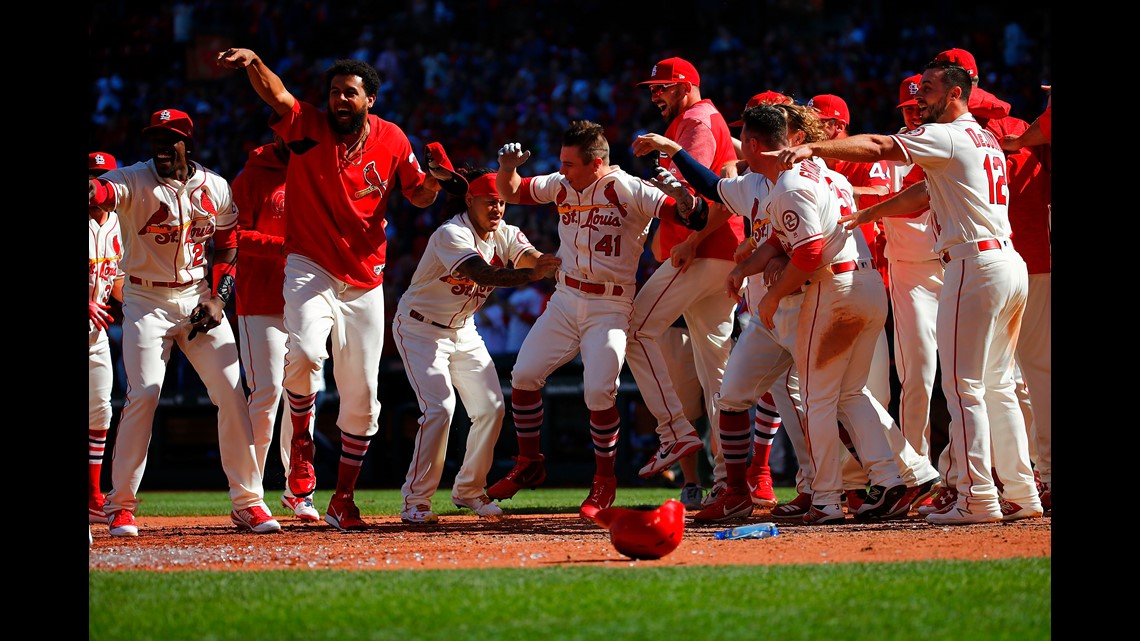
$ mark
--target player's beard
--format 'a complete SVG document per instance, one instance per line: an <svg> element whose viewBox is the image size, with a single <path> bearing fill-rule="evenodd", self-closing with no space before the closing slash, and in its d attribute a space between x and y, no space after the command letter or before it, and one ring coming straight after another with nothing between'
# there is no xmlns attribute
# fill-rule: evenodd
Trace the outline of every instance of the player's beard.
<svg viewBox="0 0 1140 641"><path fill-rule="evenodd" d="M947 109L948 105L948 96L944 94L936 103L927 103L922 114L922 122L925 124L937 123Z"/></svg>
<svg viewBox="0 0 1140 641"><path fill-rule="evenodd" d="M333 112L329 111L327 114L331 127L339 135L346 136L352 134L359 134L363 127L367 113L363 111L354 113L347 125L342 126L337 119Z"/></svg>

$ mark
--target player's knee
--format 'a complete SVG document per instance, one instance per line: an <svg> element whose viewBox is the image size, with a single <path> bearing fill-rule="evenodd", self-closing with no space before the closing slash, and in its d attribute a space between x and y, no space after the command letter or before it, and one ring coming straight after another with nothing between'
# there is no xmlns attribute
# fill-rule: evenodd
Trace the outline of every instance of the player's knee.
<svg viewBox="0 0 1140 641"><path fill-rule="evenodd" d="M609 409L615 405L617 393L614 387L597 388L595 389L587 386L584 392L584 398L587 408L591 411L601 411Z"/></svg>

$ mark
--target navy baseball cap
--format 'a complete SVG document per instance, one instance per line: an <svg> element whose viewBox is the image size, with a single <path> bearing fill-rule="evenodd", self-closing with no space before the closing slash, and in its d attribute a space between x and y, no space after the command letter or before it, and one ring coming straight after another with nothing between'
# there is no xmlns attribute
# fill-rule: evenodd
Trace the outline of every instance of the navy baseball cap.
<svg viewBox="0 0 1140 641"><path fill-rule="evenodd" d="M188 140L193 140L193 124L187 113L174 109L166 109L155 112L151 117L150 125L141 131L144 136L159 130L168 130Z"/></svg>

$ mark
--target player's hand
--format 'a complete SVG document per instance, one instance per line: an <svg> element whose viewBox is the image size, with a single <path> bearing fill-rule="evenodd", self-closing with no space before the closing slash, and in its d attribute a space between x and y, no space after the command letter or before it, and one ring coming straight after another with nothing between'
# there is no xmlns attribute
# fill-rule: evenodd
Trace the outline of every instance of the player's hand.
<svg viewBox="0 0 1140 641"><path fill-rule="evenodd" d="M659 134L653 133L649 133L638 136L635 140L632 146L635 155L639 156L643 156L653 152L664 153L670 157L682 148L680 145L668 138Z"/></svg>
<svg viewBox="0 0 1140 641"><path fill-rule="evenodd" d="M782 274L790 259L785 255L771 257L763 269L763 282L766 286L770 287L774 285Z"/></svg>
<svg viewBox="0 0 1140 641"><path fill-rule="evenodd" d="M529 160L531 153L529 150L523 150L521 143L514 142L503 145L498 152L498 160L500 168L509 171L517 168Z"/></svg>
<svg viewBox="0 0 1140 641"><path fill-rule="evenodd" d="M98 303L97 301L89 300L89 319L94 327L101 330L106 330L113 322L113 316L105 310L110 309L110 305Z"/></svg>
<svg viewBox="0 0 1140 641"><path fill-rule="evenodd" d="M694 241L694 235L690 234L685 240L678 243L670 250L670 260L673 267L678 268L682 274L691 267L696 256L696 250L698 243Z"/></svg>
<svg viewBox="0 0 1140 641"><path fill-rule="evenodd" d="M727 296L739 305L743 299L741 293L746 277L740 269L739 266L733 268L727 276L725 284Z"/></svg>
<svg viewBox="0 0 1140 641"><path fill-rule="evenodd" d="M875 212L879 205L873 205L865 209L859 210L851 214L840 216L838 222L843 225L846 230L857 230L862 225L873 222L879 219Z"/></svg>
<svg viewBox="0 0 1140 641"><path fill-rule="evenodd" d="M437 181L442 189L452 194L461 196L467 193L469 185L467 180L455 171L454 167L442 145L436 141L426 145L424 154L429 175Z"/></svg>
<svg viewBox="0 0 1140 641"><path fill-rule="evenodd" d="M1006 134L1000 141L1000 145L1003 150L1008 151L1017 151L1021 149L1023 145L1022 144L1020 135Z"/></svg>
<svg viewBox="0 0 1140 641"><path fill-rule="evenodd" d="M813 154L811 148L806 145L798 145L783 149L773 153L780 169L789 169L796 163L811 158Z"/></svg>
<svg viewBox="0 0 1140 641"><path fill-rule="evenodd" d="M778 308L779 303L779 299L771 294L770 289L761 299L754 312L768 330L774 330L774 315Z"/></svg>
<svg viewBox="0 0 1140 641"><path fill-rule="evenodd" d="M229 48L229 49L219 52L216 59L217 64L224 67L234 69L239 69L248 67L257 57L255 53L249 49L237 48Z"/></svg>
<svg viewBox="0 0 1140 641"><path fill-rule="evenodd" d="M189 321L191 328L188 339L193 340L198 333L207 333L214 328L218 327L224 320L224 310L225 304L220 298L212 297L198 304L191 315Z"/></svg>
<svg viewBox="0 0 1140 641"><path fill-rule="evenodd" d="M545 253L538 257L535 264L532 269L532 274L531 281L537 281L549 277L553 277L561 267L562 261L556 254Z"/></svg>

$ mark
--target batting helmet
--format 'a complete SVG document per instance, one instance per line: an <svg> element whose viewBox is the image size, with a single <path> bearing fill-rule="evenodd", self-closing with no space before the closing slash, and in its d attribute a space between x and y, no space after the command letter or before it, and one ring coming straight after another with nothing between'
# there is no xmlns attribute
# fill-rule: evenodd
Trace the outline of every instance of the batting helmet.
<svg viewBox="0 0 1140 641"><path fill-rule="evenodd" d="M624 555L636 559L659 559L676 549L683 538L685 507L675 499L670 499L655 509L607 508L599 511L595 519L599 525L609 529L611 541L617 551Z"/></svg>

